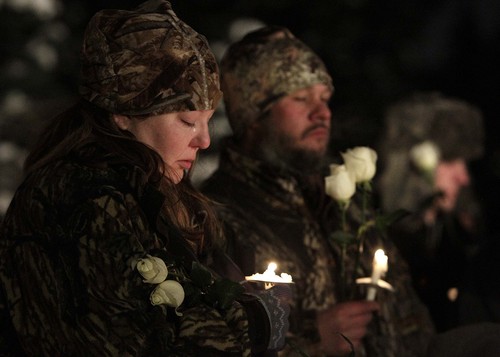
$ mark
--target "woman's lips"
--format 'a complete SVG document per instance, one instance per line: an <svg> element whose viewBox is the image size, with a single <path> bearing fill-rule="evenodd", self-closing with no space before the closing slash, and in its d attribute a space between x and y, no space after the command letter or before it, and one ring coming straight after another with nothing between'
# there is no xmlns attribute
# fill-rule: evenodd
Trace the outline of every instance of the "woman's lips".
<svg viewBox="0 0 500 357"><path fill-rule="evenodd" d="M178 162L180 166L184 169L189 170L192 166L193 160L179 160Z"/></svg>

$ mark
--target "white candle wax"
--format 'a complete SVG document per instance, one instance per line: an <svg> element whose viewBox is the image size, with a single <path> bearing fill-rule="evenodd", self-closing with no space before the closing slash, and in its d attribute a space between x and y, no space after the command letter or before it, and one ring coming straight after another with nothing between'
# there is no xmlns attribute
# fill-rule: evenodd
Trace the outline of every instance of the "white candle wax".
<svg viewBox="0 0 500 357"><path fill-rule="evenodd" d="M266 270L263 274L258 273L245 277L246 280L253 281L261 281L265 283L265 288L267 289L271 287L276 283L292 283L292 277L286 273L282 273L281 276L276 275L275 271L277 268L277 264L273 262L270 262Z"/></svg>

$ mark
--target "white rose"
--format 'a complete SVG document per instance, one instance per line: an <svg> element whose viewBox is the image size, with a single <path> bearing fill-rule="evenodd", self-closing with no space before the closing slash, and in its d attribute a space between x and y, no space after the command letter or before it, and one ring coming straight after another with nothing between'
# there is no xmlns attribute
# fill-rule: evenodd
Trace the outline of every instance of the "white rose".
<svg viewBox="0 0 500 357"><path fill-rule="evenodd" d="M348 150L344 153L341 153L347 170L353 173L356 183L365 182L370 181L374 176L376 172L376 168L377 154L374 150L368 147L357 147Z"/></svg>
<svg viewBox="0 0 500 357"><path fill-rule="evenodd" d="M435 170L438 164L440 158L440 154L439 149L433 142L429 141L426 141L414 146L410 149L410 158L417 168L425 172L431 172Z"/></svg>
<svg viewBox="0 0 500 357"><path fill-rule="evenodd" d="M172 280L166 280L159 284L151 294L150 296L150 300L153 305L158 305L165 304L165 305L177 308L181 305L185 297L185 293L181 284L176 281Z"/></svg>
<svg viewBox="0 0 500 357"><path fill-rule="evenodd" d="M143 282L151 284L158 284L164 281L168 275L168 270L166 265L162 259L148 255L147 258L139 259L136 265L138 271L144 279Z"/></svg>
<svg viewBox="0 0 500 357"><path fill-rule="evenodd" d="M331 175L326 177L325 178L325 187L326 193L336 201L347 202L354 195L356 188L356 183L353 176L351 172L348 171L345 165L339 165L332 164L330 167Z"/></svg>

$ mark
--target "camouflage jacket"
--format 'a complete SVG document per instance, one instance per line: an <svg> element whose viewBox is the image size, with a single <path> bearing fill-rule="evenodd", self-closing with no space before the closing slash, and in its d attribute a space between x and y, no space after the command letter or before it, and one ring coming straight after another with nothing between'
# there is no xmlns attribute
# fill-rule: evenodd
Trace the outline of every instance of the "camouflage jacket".
<svg viewBox="0 0 500 357"><path fill-rule="evenodd" d="M340 248L328 241L330 234L339 228L337 205L325 195L323 177L306 178L280 171L243 155L228 146L221 154L219 169L202 185L201 190L220 203L219 210L229 240L227 249L232 257L247 275L265 270L269 261L274 260L278 265L278 270L292 275L294 282L294 300L290 320L290 340L311 356L322 356L318 349L319 336L315 322L315 311L324 309L339 301L339 270ZM374 318L370 325L361 356L410 357L423 356L434 330L427 311L417 297L412 287L406 265L391 242L373 235L367 238L360 261L360 271L354 272L354 257L356 250L354 245L348 247L345 265L347 284L351 298L364 298L365 292L353 282L355 277L371 275L373 255L376 248L383 248L389 257L389 270L385 280L395 287L396 292L380 291L377 298L383 308ZM284 350L282 355L295 356L296 352Z"/></svg>
<svg viewBox="0 0 500 357"><path fill-rule="evenodd" d="M73 163L60 162L37 170L27 177L18 190L0 227L0 300L1 319L0 328L0 356L250 356L250 344L247 313L240 303L235 301L225 310L203 303L187 304L188 292L185 285L186 301L177 309L151 304L150 297L153 287L145 282L135 268L134 262L148 254L162 258L168 266L169 276L176 276L181 283L189 280L192 263L198 260L177 231L159 213L165 196L151 186L140 185L141 171L137 168L122 166L102 168L92 168Z"/></svg>

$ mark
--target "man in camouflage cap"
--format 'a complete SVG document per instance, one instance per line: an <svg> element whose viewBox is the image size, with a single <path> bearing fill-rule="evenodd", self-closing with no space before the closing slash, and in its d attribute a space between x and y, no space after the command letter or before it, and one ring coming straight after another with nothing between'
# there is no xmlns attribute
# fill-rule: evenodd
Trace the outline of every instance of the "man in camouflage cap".
<svg viewBox="0 0 500 357"><path fill-rule="evenodd" d="M221 62L221 83L227 115L234 135L229 139L222 151L218 170L202 186L202 190L221 204L218 211L225 224L229 252L247 275L264 271L270 261L276 261L279 271L291 274L294 281L295 294L290 320L290 341L310 356L347 355L351 348L339 333L347 336L356 350L356 356L416 356L425 349L433 330L432 325L425 310L414 294L401 261L391 249L391 243L383 243L391 262L389 281L396 286L398 293L380 296L380 303L365 300L339 301L338 280L339 248L330 246L328 241L330 234L338 229L337 205L324 193L324 177L321 172L329 162L327 158L330 135L331 113L328 103L333 92L332 80L323 62L312 50L285 28L268 26L248 34L240 41L230 46ZM363 269L370 275L374 249L380 242L377 238L368 242L362 260ZM347 276L354 275L354 252L349 252L346 264ZM292 349L281 352L287 356L298 356L297 352ZM378 315L372 314L383 306Z"/></svg>
<svg viewBox="0 0 500 357"><path fill-rule="evenodd" d="M156 115L166 113L215 109L221 97L216 59L212 53L204 36L198 33L177 17L167 0L149 0L132 11L120 10L103 10L97 13L88 24L81 53L82 64L80 93L84 99L112 113L127 115Z"/></svg>
<svg viewBox="0 0 500 357"><path fill-rule="evenodd" d="M332 80L322 60L301 41L294 36L288 29L270 26L249 34L241 41L232 45L222 60L221 64L222 88L224 93L226 110L232 129L236 136L242 136L251 124L267 114L272 105L279 99L296 91L314 84L321 83L333 91Z"/></svg>

